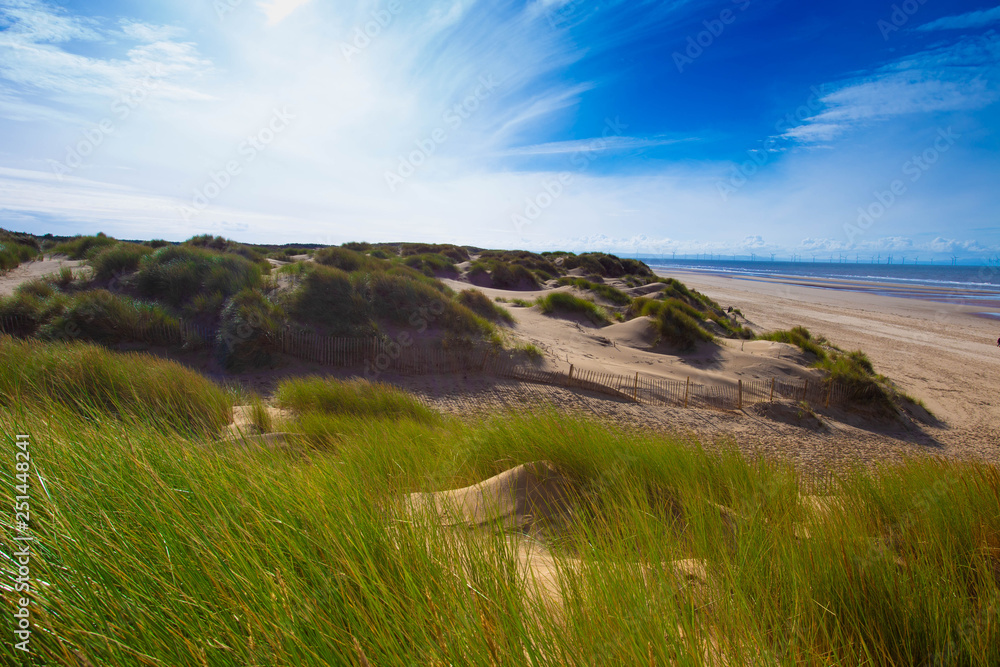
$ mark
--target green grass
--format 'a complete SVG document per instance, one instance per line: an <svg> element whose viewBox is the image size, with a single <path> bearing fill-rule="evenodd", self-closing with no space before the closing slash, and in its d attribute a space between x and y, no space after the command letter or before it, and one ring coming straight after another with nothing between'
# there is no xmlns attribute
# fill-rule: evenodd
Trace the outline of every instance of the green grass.
<svg viewBox="0 0 1000 667"><path fill-rule="evenodd" d="M582 278L563 277L558 279L558 285L570 285L582 290L590 291L618 306L628 306L632 301L631 297L622 291L612 286L600 283L595 283Z"/></svg>
<svg viewBox="0 0 1000 667"><path fill-rule="evenodd" d="M518 345L516 349L525 353L528 358L533 361L537 361L544 358L544 354L540 348L534 344L530 343L525 343L527 344Z"/></svg>
<svg viewBox="0 0 1000 667"><path fill-rule="evenodd" d="M647 313L653 318L653 325L661 341L683 350L693 349L699 342L710 342L714 337L700 325L700 317L693 316L684 303L658 302L663 304Z"/></svg>
<svg viewBox="0 0 1000 667"><path fill-rule="evenodd" d="M216 343L216 353L221 364L229 370L236 371L273 365L280 350L280 334L285 322L285 315L282 309L259 291L246 289L229 299L222 311Z"/></svg>
<svg viewBox="0 0 1000 667"><path fill-rule="evenodd" d="M820 343L814 340L810 332L805 327L797 326L789 330L770 332L758 336L759 339L785 343L798 346L802 351L810 355L816 361L822 361L827 359L827 352Z"/></svg>
<svg viewBox="0 0 1000 667"><path fill-rule="evenodd" d="M568 269L581 268L588 274L606 277L623 277L627 275L650 277L654 275L651 269L643 262L632 259L621 259L614 255L603 253L583 253L579 255L567 254L563 256L563 268Z"/></svg>
<svg viewBox="0 0 1000 667"><path fill-rule="evenodd" d="M603 325L611 322L605 309L586 299L581 298L567 292L554 292L538 298L537 303L545 314L576 314L585 316L596 325Z"/></svg>
<svg viewBox="0 0 1000 667"><path fill-rule="evenodd" d="M247 288L260 287L265 269L260 263L239 255L196 245L165 246L143 258L137 271L134 275L134 283L139 294L178 308L197 294L212 294L218 292L227 298Z"/></svg>
<svg viewBox="0 0 1000 667"><path fill-rule="evenodd" d="M302 414L321 413L328 415L344 415L367 418L405 418L426 422L436 422L439 416L409 394L390 385L359 380L345 382L317 377L310 378L286 380L279 385L276 394L278 404L282 407Z"/></svg>
<svg viewBox="0 0 1000 667"><path fill-rule="evenodd" d="M274 429L274 420L266 405L259 396L255 396L250 404L250 412L249 416L250 424L257 433L271 433Z"/></svg>
<svg viewBox="0 0 1000 667"><path fill-rule="evenodd" d="M520 264L509 263L493 258L476 260L470 265L469 276L473 283L486 285L497 289L518 290L534 290L540 287L539 281L535 274L532 270Z"/></svg>
<svg viewBox="0 0 1000 667"><path fill-rule="evenodd" d="M823 339L814 337L805 327L797 326L790 330L771 332L758 338L796 345L811 357L814 367L826 372L825 382L838 384L846 389L848 400L856 405L866 406L881 414L896 416L896 406L917 405L926 409L922 402L901 391L890 379L876 372L873 364L866 354L860 350L846 352Z"/></svg>
<svg viewBox="0 0 1000 667"><path fill-rule="evenodd" d="M810 513L799 503L799 480L787 464L746 460L725 447L708 452L683 440L557 414L503 414L487 420L416 420L367 405L353 391L329 401L335 411L309 427L337 442L335 448L310 450L307 456L207 442L204 437L183 437L143 421L84 419L67 409L0 408L0 429L31 434L31 463L46 485L31 481L32 581L33 634L30 643L40 665L481 665L706 664L706 646L716 645L732 664L990 665L1000 662L1000 474L995 466L925 459L843 477L825 518ZM403 512L402 494L467 486L518 464L548 459L568 480L572 518L564 525L542 525L534 537L550 549L563 582L552 605L528 594L514 545L525 538L496 526L457 531ZM668 564L679 558L705 559L709 579L703 584L679 585ZM17 482L11 465L0 471L0 494L13 499ZM22 664L9 639L0 646L0 663ZM17 548L10 531L1 531L0 546L6 554ZM14 562L2 560L0 577L13 586ZM5 595L3 612L11 618L14 598ZM343 405L357 406L363 417L343 413Z"/></svg>
<svg viewBox="0 0 1000 667"><path fill-rule="evenodd" d="M138 244L122 242L115 245L103 247L88 261L94 271L93 277L100 281L106 281L137 271L142 258L154 252L152 248Z"/></svg>
<svg viewBox="0 0 1000 667"><path fill-rule="evenodd" d="M22 263L35 259L39 253L35 247L14 241L0 234L0 273L6 272L17 267Z"/></svg>
<svg viewBox="0 0 1000 667"><path fill-rule="evenodd" d="M102 248L116 244L116 240L101 233L94 236L78 236L66 241L60 243L56 245L49 250L52 254L60 254L67 255L70 259L79 260L86 259L95 254Z"/></svg>
<svg viewBox="0 0 1000 667"><path fill-rule="evenodd" d="M165 424L174 429L215 432L231 420L231 404L224 391L197 373L178 364L147 355L116 353L91 344L15 340L9 337L0 337L0 405L10 411L25 410L43 415L62 406L100 426L104 416L122 417L128 425L135 419L154 424Z"/></svg>
<svg viewBox="0 0 1000 667"><path fill-rule="evenodd" d="M312 257L316 263L338 269L349 273L362 270L370 270L379 265L378 261L360 252L343 247L327 247L317 250Z"/></svg>
<svg viewBox="0 0 1000 667"><path fill-rule="evenodd" d="M330 335L363 335L371 332L373 328L371 308L363 296L356 291L349 274L339 269L322 265L307 265L302 275L301 282L295 290L283 297L283 305L287 313L296 321L316 325Z"/></svg>
<svg viewBox="0 0 1000 667"><path fill-rule="evenodd" d="M493 302L484 294L480 290L472 289L465 289L456 296L456 301L478 315L491 321L513 324L515 319L507 309Z"/></svg>
<svg viewBox="0 0 1000 667"><path fill-rule="evenodd" d="M78 339L108 344L136 340L165 345L175 342L179 336L178 321L159 305L112 293L102 289L97 289L78 293L55 300L59 310L49 309L47 320L38 328L38 337L48 340L65 340Z"/></svg>
<svg viewBox="0 0 1000 667"><path fill-rule="evenodd" d="M439 274L444 274L453 276L457 275L458 271L453 260L441 254L425 253L426 254L408 255L402 260L403 264L428 276L433 277Z"/></svg>

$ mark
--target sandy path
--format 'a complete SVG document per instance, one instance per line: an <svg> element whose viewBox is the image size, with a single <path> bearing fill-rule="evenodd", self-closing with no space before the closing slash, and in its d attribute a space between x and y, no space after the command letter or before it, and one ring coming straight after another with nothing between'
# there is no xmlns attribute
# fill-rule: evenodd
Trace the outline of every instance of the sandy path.
<svg viewBox="0 0 1000 667"><path fill-rule="evenodd" d="M8 296L14 293L15 289L22 283L51 274L58 273L62 267L68 267L74 270L83 262L76 260L69 260L66 256L51 256L41 260L25 263L4 274L0 274L0 296Z"/></svg>

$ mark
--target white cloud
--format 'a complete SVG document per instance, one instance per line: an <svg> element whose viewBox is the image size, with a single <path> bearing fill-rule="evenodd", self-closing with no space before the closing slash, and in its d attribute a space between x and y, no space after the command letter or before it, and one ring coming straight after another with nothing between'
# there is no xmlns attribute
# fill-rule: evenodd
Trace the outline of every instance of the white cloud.
<svg viewBox="0 0 1000 667"><path fill-rule="evenodd" d="M264 11L269 25L275 25L285 19L300 7L312 0L262 0L259 4L260 8Z"/></svg>
<svg viewBox="0 0 1000 667"><path fill-rule="evenodd" d="M618 151L663 146L693 140L688 139L618 136L607 136L578 140L558 142L552 142L530 146L517 147L503 151L502 155L509 156L544 155L554 155L584 152Z"/></svg>
<svg viewBox="0 0 1000 667"><path fill-rule="evenodd" d="M920 52L897 60L882 67L871 74L847 81L820 99L825 109L786 132L781 136L803 143L826 142L858 126L879 122L904 115L981 109L1000 100L1000 38L996 34L988 34L978 38L964 38L955 43Z"/></svg>
<svg viewBox="0 0 1000 667"><path fill-rule="evenodd" d="M41 97L56 102L56 106L81 108L98 104L103 106L142 85L151 75L161 79L160 97L168 99L187 100L205 97L178 81L203 74L210 68L193 43L173 41L170 37L177 34L176 29L123 20L118 26L104 27L94 20L66 16L61 10L33 0L0 0L0 23L9 26L0 35L0 79L0 91L7 100L5 107L13 112L7 118L18 119L22 117L18 109L25 109L39 102L28 98ZM117 58L90 57L65 50L58 43L73 39L93 41L111 41L122 34L142 42Z"/></svg>
<svg viewBox="0 0 1000 667"><path fill-rule="evenodd" d="M915 28L920 31L951 30L983 27L1000 21L1000 6L987 10L978 10L959 15L944 17Z"/></svg>
<svg viewBox="0 0 1000 667"><path fill-rule="evenodd" d="M73 40L98 41L102 38L96 28L97 22L88 18L69 16L62 8L53 7L39 0L0 0L0 26L4 29L0 36L0 43L7 42L27 41L42 43L59 43Z"/></svg>
<svg viewBox="0 0 1000 667"><path fill-rule="evenodd" d="M179 28L172 26L155 25L129 19L122 19L120 22L122 32L128 37L144 42L155 42L174 39L182 35L184 31Z"/></svg>

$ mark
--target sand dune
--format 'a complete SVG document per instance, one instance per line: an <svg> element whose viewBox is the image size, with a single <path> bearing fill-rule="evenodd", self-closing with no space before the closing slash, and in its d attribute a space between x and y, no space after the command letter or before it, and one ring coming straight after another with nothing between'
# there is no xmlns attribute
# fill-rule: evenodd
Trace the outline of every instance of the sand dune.
<svg viewBox="0 0 1000 667"><path fill-rule="evenodd" d="M447 526L482 526L487 524L512 529L528 531L541 522L552 524L564 520L569 511L569 481L557 472L550 463L542 461L518 466L477 484L464 488L434 493L415 493L408 498L411 511L418 513L429 512Z"/></svg>

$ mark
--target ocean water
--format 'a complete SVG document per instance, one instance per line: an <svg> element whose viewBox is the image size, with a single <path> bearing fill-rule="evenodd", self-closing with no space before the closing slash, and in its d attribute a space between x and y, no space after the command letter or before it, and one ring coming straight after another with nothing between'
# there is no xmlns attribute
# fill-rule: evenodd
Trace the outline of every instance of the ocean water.
<svg viewBox="0 0 1000 667"><path fill-rule="evenodd" d="M940 264L891 264L817 262L702 260L660 260L651 257L643 259L656 271L667 272L673 269L746 279L760 278L783 279L797 281L815 281L814 286L827 286L832 289L878 293L939 301L974 303L1000 303L1000 265L971 266Z"/></svg>

